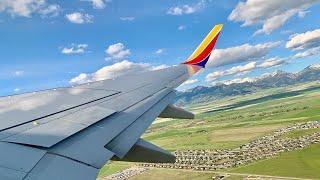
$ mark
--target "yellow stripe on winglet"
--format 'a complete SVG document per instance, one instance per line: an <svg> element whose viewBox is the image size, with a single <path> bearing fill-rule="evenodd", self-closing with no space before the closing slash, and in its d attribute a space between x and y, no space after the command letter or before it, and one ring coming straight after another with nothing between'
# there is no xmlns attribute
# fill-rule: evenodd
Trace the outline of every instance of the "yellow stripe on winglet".
<svg viewBox="0 0 320 180"><path fill-rule="evenodd" d="M223 26L223 24L217 24L219 25L215 25L214 27L205 38L197 48L188 59L190 60L195 58L200 55L209 44L221 30Z"/></svg>

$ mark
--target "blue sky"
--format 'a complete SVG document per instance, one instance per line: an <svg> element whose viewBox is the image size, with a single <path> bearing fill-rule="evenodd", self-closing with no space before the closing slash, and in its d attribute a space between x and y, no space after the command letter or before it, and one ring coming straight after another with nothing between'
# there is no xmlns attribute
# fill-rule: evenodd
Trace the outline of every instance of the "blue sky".
<svg viewBox="0 0 320 180"><path fill-rule="evenodd" d="M0 35L1 39L0 48L0 95L16 94L35 90L66 86L73 84L104 79L134 71L144 71L157 69L178 64L187 58L215 24L224 23L224 28L216 46L216 51L212 54L209 68L183 85L180 89L185 89L198 85L213 85L218 82L223 83L249 81L264 74L280 70L291 72L296 72L311 64L319 63L320 44L319 15L320 7L319 0L292 0L292 4L276 0L250 0L246 1L230 0L193 0L175 1L171 0L153 1L143 0L139 1L117 0L73 0L69 1L29 0L0 0Z"/></svg>

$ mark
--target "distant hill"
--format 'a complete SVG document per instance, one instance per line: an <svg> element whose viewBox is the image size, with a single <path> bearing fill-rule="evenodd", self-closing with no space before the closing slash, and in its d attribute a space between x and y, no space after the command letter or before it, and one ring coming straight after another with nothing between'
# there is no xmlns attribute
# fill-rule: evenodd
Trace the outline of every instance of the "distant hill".
<svg viewBox="0 0 320 180"><path fill-rule="evenodd" d="M237 83L229 84L219 84L214 86L208 87L202 86L198 86L189 90L185 92L177 92L177 100L176 104L181 105L192 103L204 102L221 98L229 96L242 95L256 92L257 91L263 89L278 87L282 87L299 83L301 83L320 80L320 64L316 64L307 67L301 71L297 73L290 73L282 71L277 71L271 74L263 76L254 80L250 82Z"/></svg>

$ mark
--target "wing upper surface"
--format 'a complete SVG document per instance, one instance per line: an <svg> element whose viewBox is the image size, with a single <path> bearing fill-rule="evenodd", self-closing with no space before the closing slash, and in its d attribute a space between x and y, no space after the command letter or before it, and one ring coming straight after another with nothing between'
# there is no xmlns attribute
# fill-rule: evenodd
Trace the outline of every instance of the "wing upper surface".
<svg viewBox="0 0 320 180"><path fill-rule="evenodd" d="M114 156L123 157L139 139L144 131L161 112L174 98L173 90L189 77L188 70L185 65L137 75L119 77L113 80L100 81L68 88L49 90L10 97L0 98L0 108L9 104L10 108L0 111L0 142L10 145L41 150L42 154L36 162L27 159L21 160L33 168L21 172L17 170L13 176L17 179L40 179L44 177L54 179L55 174L62 173L64 169L69 169L70 174L66 173L63 179L88 179L89 176L78 174L74 171L81 171L86 172L94 179L99 169L110 159ZM7 168L7 173L10 174L10 161L2 166ZM14 155L7 152L5 155L14 162ZM30 104L30 108L25 106ZM6 99L10 99L9 103Z"/></svg>
<svg viewBox="0 0 320 180"><path fill-rule="evenodd" d="M193 118L192 114L169 105L175 97L174 89L205 66L223 25L219 25L214 28L200 45L188 61L180 65L160 70L131 75L122 76L114 79L89 83L67 88L61 88L5 97L0 98L0 179L46 179L53 180L58 179L79 180L95 179L101 167L111 158L118 159L140 160L147 159L147 157L141 157L145 151L149 156L158 155L160 156L149 161L170 162L174 160L174 156L158 147L139 139L142 134L160 113L165 117L184 117ZM139 157L131 157L136 155Z"/></svg>

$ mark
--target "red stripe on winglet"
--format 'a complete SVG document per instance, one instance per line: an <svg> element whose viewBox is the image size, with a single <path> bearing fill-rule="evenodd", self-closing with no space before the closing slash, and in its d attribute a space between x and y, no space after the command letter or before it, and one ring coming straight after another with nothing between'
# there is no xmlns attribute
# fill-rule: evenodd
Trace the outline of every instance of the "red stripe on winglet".
<svg viewBox="0 0 320 180"><path fill-rule="evenodd" d="M217 40L220 33L220 31L216 36L205 49L200 55L193 59L189 61L182 63L185 64L197 64L203 60L210 54L213 49L215 45Z"/></svg>

